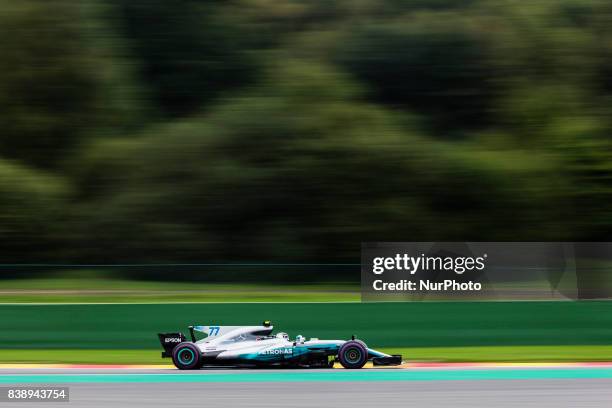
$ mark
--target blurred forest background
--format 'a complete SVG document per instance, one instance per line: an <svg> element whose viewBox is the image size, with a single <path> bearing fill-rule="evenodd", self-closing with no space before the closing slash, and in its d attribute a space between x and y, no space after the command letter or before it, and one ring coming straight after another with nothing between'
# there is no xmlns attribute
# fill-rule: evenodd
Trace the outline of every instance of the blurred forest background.
<svg viewBox="0 0 612 408"><path fill-rule="evenodd" d="M49 263L278 262L358 262L361 241L607 241L612 229L612 3L604 0L335 0L81 0L0 0L0 262L7 264ZM326 276L348 271L319 269ZM14 270L4 268L1 277L13 276ZM174 278L158 271L150 276Z"/></svg>

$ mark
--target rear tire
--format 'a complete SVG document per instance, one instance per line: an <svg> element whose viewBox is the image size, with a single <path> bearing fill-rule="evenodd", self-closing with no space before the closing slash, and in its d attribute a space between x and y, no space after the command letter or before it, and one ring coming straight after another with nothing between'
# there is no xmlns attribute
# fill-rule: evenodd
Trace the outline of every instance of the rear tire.
<svg viewBox="0 0 612 408"><path fill-rule="evenodd" d="M345 369L359 369L363 367L366 363L368 359L368 352L364 342L351 340L352 341L348 341L341 346L338 352L338 357L341 364Z"/></svg>
<svg viewBox="0 0 612 408"><path fill-rule="evenodd" d="M173 351L172 358L174 364L178 369L183 370L199 369L201 366L201 353L198 347L194 343L188 342L183 342L176 346Z"/></svg>

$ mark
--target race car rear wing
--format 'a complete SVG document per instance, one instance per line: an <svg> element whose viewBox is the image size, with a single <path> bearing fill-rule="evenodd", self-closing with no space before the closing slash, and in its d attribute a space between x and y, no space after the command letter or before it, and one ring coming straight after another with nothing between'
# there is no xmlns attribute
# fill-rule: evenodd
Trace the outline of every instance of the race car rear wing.
<svg viewBox="0 0 612 408"><path fill-rule="evenodd" d="M186 341L186 337L181 333L158 333L159 340L164 350L161 354L162 358L172 358L172 353L175 347L180 343Z"/></svg>

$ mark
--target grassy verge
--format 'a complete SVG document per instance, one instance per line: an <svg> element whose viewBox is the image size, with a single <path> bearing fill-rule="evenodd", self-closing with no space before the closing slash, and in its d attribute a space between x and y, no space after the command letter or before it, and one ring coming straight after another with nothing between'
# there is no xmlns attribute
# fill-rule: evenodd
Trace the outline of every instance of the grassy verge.
<svg viewBox="0 0 612 408"><path fill-rule="evenodd" d="M473 362L548 362L579 361L583 362L600 361L612 361L612 346L602 345L570 346L504 346L470 347L394 348L384 348L383 351L389 354L402 354L406 360L413 361Z"/></svg>
<svg viewBox="0 0 612 408"><path fill-rule="evenodd" d="M342 283L332 284L237 284L139 281L107 278L59 278L49 279L19 279L2 281L0 292L0 303L148 303L171 302L318 302L360 301L359 285Z"/></svg>
<svg viewBox="0 0 612 408"><path fill-rule="evenodd" d="M384 348L380 350L390 354L402 354L407 361L467 362L531 362L612 361L612 346L505 346L501 347L445 347L423 348ZM169 359L160 359L160 350L41 350L21 350L0 350L0 364L21 363L54 363L77 364L161 364L170 363Z"/></svg>

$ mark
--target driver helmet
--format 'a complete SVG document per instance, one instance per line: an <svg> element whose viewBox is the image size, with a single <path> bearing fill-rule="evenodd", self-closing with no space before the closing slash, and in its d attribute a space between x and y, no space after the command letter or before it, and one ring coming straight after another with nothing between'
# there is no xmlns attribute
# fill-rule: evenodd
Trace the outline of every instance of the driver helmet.
<svg viewBox="0 0 612 408"><path fill-rule="evenodd" d="M301 335L297 335L296 338L296 343L304 343L305 339L305 337Z"/></svg>
<svg viewBox="0 0 612 408"><path fill-rule="evenodd" d="M289 338L288 334L284 332L281 332L276 335L276 338L282 338L286 340L289 340Z"/></svg>

